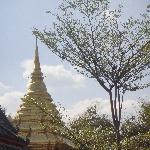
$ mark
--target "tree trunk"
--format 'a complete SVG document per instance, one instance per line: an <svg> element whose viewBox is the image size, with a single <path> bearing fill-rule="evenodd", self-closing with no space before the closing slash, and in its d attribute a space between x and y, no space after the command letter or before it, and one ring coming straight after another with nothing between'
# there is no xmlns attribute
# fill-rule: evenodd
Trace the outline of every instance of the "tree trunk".
<svg viewBox="0 0 150 150"><path fill-rule="evenodd" d="M116 140L117 146L117 150L121 150L121 146L120 141L121 143L120 131L118 129L116 132Z"/></svg>
<svg viewBox="0 0 150 150"><path fill-rule="evenodd" d="M113 99L112 92L109 93L110 99L111 110L113 122L114 127L115 131L116 137L117 150L121 150L121 146L120 142L121 142L120 130L120 126L121 112L122 106L120 105L122 105L120 101L120 97L119 90L117 89L115 89L115 93L114 100ZM117 101L118 103L118 108L117 105Z"/></svg>

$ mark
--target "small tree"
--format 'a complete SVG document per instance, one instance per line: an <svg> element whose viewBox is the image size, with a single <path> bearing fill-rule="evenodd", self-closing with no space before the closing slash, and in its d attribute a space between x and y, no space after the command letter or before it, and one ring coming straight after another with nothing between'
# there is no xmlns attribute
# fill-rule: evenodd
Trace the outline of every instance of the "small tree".
<svg viewBox="0 0 150 150"><path fill-rule="evenodd" d="M150 102L143 102L141 107L140 118L142 123L148 126L150 126Z"/></svg>
<svg viewBox="0 0 150 150"><path fill-rule="evenodd" d="M122 13L120 5L117 10L110 11L109 2L108 0L65 0L59 7L60 11L56 14L52 14L56 16L57 20L54 24L53 28L49 30L40 31L36 28L33 32L41 41L47 45L50 50L62 59L68 61L77 71L86 76L92 78L96 79L100 86L103 87L109 96L110 103L113 123L115 128L116 134L116 142L118 146L118 149L120 149L120 129L121 113L124 94L128 91L134 91L148 87L150 83L144 83L143 79L149 76L150 70L150 18L147 14L141 15L141 19L136 19L130 18L125 22L121 22L120 19Z"/></svg>
<svg viewBox="0 0 150 150"><path fill-rule="evenodd" d="M133 116L130 118L126 120L122 123L121 130L121 144L123 149L129 150L133 149L137 150L141 149L144 150L148 150L150 146L150 112L150 103L145 101L143 98L142 101L141 109L138 113L138 119L134 119L136 118Z"/></svg>
<svg viewBox="0 0 150 150"><path fill-rule="evenodd" d="M132 149L137 150L141 149L144 150L148 150L150 146L150 127L142 122L137 121L133 120L128 120L124 122L121 129L122 142L121 140L122 147L123 149L130 150Z"/></svg>
<svg viewBox="0 0 150 150"><path fill-rule="evenodd" d="M106 116L97 114L95 105L94 107L87 108L87 111L85 112L77 118L70 122L69 127L70 125L70 132L74 134L74 136L72 139L72 140L77 146L79 150L97 150L106 149L112 147L115 141L114 135L115 135L113 126L110 120L108 120ZM77 141L73 139L78 139L78 141ZM80 142L80 143L78 142L79 140Z"/></svg>

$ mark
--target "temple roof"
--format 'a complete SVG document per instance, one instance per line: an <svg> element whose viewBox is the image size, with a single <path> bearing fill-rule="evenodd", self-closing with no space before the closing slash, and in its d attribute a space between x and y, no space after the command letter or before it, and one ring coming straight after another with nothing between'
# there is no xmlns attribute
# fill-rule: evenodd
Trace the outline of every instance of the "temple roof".
<svg viewBox="0 0 150 150"><path fill-rule="evenodd" d="M20 147L22 147L22 150L24 149L24 150L26 149L27 150L27 147L26 147L28 143L28 141L26 141L20 137L18 136L17 135L17 130L14 128L5 115L5 113L1 107L0 108L0 149L2 148L8 150L6 149L12 150L10 149L16 150Z"/></svg>
<svg viewBox="0 0 150 150"><path fill-rule="evenodd" d="M0 107L0 126L5 128L12 132L13 133L17 133L17 130L14 128L5 115L5 114L4 110ZM1 128L0 131L2 131ZM0 132L0 134L1 134L1 133Z"/></svg>

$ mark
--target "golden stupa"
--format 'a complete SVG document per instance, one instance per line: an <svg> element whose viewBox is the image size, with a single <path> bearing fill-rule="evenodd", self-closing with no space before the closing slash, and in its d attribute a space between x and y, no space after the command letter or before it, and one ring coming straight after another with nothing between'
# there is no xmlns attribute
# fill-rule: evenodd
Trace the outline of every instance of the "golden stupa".
<svg viewBox="0 0 150 150"><path fill-rule="evenodd" d="M27 89L27 92L22 99L22 105L20 105L20 109L17 113L17 115L14 120L14 124L18 127L19 131L19 135L30 140L29 148L32 150L73 150L73 145L70 141L63 137L59 133L61 132L61 128L58 125L62 123L61 118L59 112L56 107L56 106L53 102L53 100L48 92L45 84L43 81L44 78L42 73L41 70L38 51L37 40L36 41L36 45L34 61L34 69L32 73L31 74L31 80L29 85Z"/></svg>

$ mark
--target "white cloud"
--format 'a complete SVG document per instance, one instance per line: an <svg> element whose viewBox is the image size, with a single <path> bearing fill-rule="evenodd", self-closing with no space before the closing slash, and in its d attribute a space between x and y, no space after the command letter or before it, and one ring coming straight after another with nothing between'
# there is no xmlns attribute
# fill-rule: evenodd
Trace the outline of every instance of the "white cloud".
<svg viewBox="0 0 150 150"><path fill-rule="evenodd" d="M81 87L83 86L84 78L84 77L78 74L77 74L70 70L65 69L63 65L49 66L46 65L42 66L42 68L43 73L46 75L46 81L48 81L51 85L56 87L60 86L65 87L74 87L76 88Z"/></svg>
<svg viewBox="0 0 150 150"><path fill-rule="evenodd" d="M33 70L34 65L33 60L28 59L28 60L23 61L21 64L21 66L24 70L23 74L23 78L26 78L24 79L28 78Z"/></svg>
<svg viewBox="0 0 150 150"><path fill-rule="evenodd" d="M4 93L1 97L0 95L0 105L6 109L6 113L8 114L12 114L13 116L15 115L17 110L19 109L19 105L21 104L21 99L19 98L23 97L23 93L18 91L10 91L12 92L8 92Z"/></svg>
<svg viewBox="0 0 150 150"><path fill-rule="evenodd" d="M86 111L88 107L90 107L96 105L97 111L100 114L104 114L109 115L107 116L111 118L111 113L109 100L105 100L100 98L94 98L92 99L88 99L82 100L73 105L69 108L67 110L67 114L68 113L70 118L75 118L77 117ZM122 112L122 117L123 119L128 118L132 118L130 117L134 116L136 117L140 109L141 104L134 100L126 100L125 102L124 100ZM66 112L64 113L65 115L66 113Z"/></svg>
<svg viewBox="0 0 150 150"><path fill-rule="evenodd" d="M0 82L0 90L4 90L2 91L8 90L12 87L9 86L4 84L5 83Z"/></svg>
<svg viewBox="0 0 150 150"><path fill-rule="evenodd" d="M62 65L57 65L53 66L49 65L41 65L42 71L44 75L45 76L46 76L45 80L48 87L50 85L51 87L49 88L66 87L76 88L84 86L84 77L81 75L76 73L71 69L67 69ZM26 78L30 75L33 70L33 60L26 60L21 63L21 67L22 66L24 70L23 77Z"/></svg>

